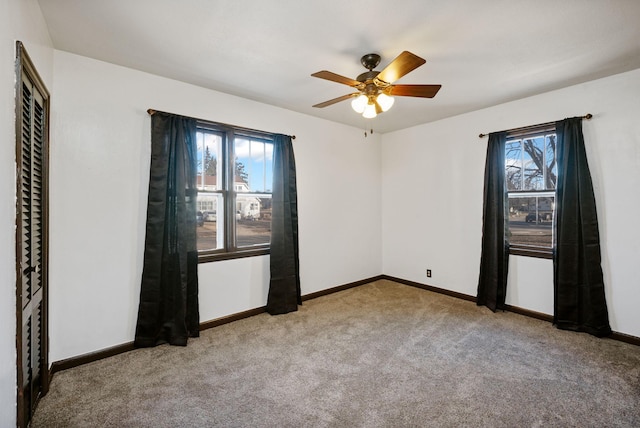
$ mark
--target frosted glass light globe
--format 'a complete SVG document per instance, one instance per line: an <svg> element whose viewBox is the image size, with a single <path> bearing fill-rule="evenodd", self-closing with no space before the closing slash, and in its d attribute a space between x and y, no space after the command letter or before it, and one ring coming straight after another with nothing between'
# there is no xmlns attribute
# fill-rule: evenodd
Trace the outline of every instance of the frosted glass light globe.
<svg viewBox="0 0 640 428"><path fill-rule="evenodd" d="M368 99L365 95L361 95L356 98L352 100L351 105L354 111L358 113L363 113L367 105Z"/></svg>
<svg viewBox="0 0 640 428"><path fill-rule="evenodd" d="M368 104L367 104L365 108L363 113L363 117L368 118L373 118L377 116L375 105L372 103Z"/></svg>
<svg viewBox="0 0 640 428"><path fill-rule="evenodd" d="M395 99L383 93L382 93L378 95L377 100L378 103L384 112L388 111L392 106L394 103Z"/></svg>

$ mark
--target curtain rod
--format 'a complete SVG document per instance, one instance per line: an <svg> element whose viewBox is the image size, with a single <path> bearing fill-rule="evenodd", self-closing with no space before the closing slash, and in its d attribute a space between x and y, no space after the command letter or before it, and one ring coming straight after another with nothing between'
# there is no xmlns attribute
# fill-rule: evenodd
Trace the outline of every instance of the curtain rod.
<svg viewBox="0 0 640 428"><path fill-rule="evenodd" d="M517 128L516 128L500 131L498 132L521 132L529 130L527 129L542 127L546 126L555 125L556 122L548 122L546 123L545 123ZM583 116L580 116L581 119L585 119L590 120L593 116L593 115L589 113ZM490 134L485 134L481 133L480 135L479 133L479 138L482 138Z"/></svg>
<svg viewBox="0 0 640 428"><path fill-rule="evenodd" d="M270 132L268 132L256 130L248 128L241 127L233 125L226 124L197 118L192 118L194 119L203 122L214 123L218 123L222 125L228 126L246 131L257 132L261 132L266 134ZM168 114L171 114L177 116L188 117L183 115L179 115L172 113L165 112L149 108L147 111L148 114L152 116L157 112ZM291 135L292 140L293 140L297 139L295 135ZM271 133L269 134L273 134L275 133Z"/></svg>

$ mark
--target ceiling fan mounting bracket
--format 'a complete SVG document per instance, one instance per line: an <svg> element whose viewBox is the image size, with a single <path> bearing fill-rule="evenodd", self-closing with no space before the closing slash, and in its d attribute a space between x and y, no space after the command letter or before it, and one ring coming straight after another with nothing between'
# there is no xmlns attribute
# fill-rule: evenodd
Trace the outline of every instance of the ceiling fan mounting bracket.
<svg viewBox="0 0 640 428"><path fill-rule="evenodd" d="M370 71L377 67L380 62L381 58L380 55L374 53L370 53L363 56L362 56L361 60L361 64Z"/></svg>

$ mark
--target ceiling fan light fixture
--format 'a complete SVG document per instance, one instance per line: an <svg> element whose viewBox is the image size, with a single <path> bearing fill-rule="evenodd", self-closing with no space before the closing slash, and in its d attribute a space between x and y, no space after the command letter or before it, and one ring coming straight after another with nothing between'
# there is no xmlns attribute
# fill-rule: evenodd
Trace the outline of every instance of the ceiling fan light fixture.
<svg viewBox="0 0 640 428"><path fill-rule="evenodd" d="M377 98L377 101L380 106L381 107L383 112L385 112L389 110L393 105L395 100L394 98L384 93L380 93Z"/></svg>
<svg viewBox="0 0 640 428"><path fill-rule="evenodd" d="M374 103L368 103L365 108L363 113L363 117L368 118L374 118L377 116L376 109Z"/></svg>
<svg viewBox="0 0 640 428"><path fill-rule="evenodd" d="M365 95L361 94L356 98L352 100L351 105L354 111L358 113L362 113L364 112L368 102L368 98Z"/></svg>

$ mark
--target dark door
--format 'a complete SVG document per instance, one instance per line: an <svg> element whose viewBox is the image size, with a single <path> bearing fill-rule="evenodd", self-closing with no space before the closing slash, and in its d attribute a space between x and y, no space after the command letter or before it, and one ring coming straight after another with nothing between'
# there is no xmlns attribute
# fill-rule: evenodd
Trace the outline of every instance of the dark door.
<svg viewBox="0 0 640 428"><path fill-rule="evenodd" d="M48 134L48 94L21 43L18 43L18 64L16 126L17 195L16 244L17 306L18 426L27 426L40 396L45 393L48 386L47 311L47 200Z"/></svg>

